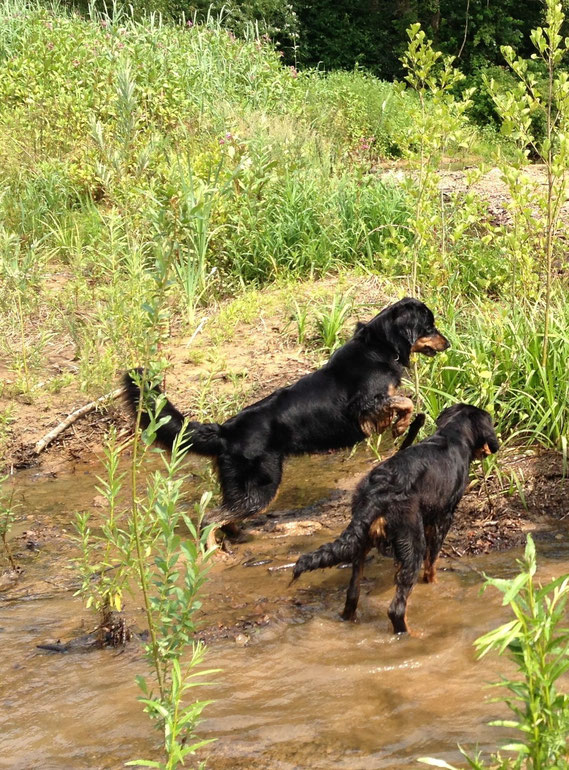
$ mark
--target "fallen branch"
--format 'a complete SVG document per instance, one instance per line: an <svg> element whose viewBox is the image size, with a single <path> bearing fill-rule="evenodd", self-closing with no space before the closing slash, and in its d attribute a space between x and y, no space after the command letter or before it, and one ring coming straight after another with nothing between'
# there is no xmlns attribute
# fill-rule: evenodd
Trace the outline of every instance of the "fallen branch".
<svg viewBox="0 0 569 770"><path fill-rule="evenodd" d="M39 454L56 438L67 428L81 417L97 409L100 404L106 401L113 401L122 395L126 391L122 387L112 391L89 403L79 408L70 414L52 430L36 443L34 448L35 454Z"/></svg>

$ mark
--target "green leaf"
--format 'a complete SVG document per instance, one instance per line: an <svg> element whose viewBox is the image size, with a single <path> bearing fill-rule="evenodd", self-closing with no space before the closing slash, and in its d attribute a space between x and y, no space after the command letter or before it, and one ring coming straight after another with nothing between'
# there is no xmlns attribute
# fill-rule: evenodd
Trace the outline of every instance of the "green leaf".
<svg viewBox="0 0 569 770"><path fill-rule="evenodd" d="M522 588L526 585L530 577L528 573L522 572L512 581L510 586L503 596L502 606L509 604L518 594Z"/></svg>

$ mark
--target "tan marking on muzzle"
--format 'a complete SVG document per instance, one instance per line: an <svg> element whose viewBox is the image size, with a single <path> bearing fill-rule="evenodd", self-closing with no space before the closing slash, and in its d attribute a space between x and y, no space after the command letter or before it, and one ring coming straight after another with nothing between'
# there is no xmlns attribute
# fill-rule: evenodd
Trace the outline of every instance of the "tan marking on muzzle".
<svg viewBox="0 0 569 770"><path fill-rule="evenodd" d="M374 520L370 526L369 531L370 538L377 544L381 540L385 539L386 535L385 527L386 521L384 517L379 517Z"/></svg>
<svg viewBox="0 0 569 770"><path fill-rule="evenodd" d="M430 348L438 352L441 352L447 349L448 345L448 341L440 334L434 334L436 335L422 337L418 338L411 348L411 352L422 352L425 348Z"/></svg>

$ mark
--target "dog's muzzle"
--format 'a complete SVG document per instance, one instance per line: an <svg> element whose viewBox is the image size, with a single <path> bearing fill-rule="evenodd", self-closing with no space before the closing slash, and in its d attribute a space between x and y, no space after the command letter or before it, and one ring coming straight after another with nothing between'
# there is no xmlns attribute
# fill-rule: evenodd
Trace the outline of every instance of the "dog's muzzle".
<svg viewBox="0 0 569 770"><path fill-rule="evenodd" d="M435 356L438 352L442 352L446 350L450 347L450 341L437 331L436 333L418 338L411 348L411 352L421 353L422 354L431 357Z"/></svg>

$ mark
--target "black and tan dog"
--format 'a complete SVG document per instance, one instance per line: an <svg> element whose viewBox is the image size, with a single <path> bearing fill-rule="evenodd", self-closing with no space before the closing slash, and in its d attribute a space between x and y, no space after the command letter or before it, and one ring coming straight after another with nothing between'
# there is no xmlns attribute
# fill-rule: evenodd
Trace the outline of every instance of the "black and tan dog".
<svg viewBox="0 0 569 770"><path fill-rule="evenodd" d="M395 633L407 632L406 607L408 598L418 578L421 566L424 561L424 582L435 582L436 560L453 519L454 512L467 487L470 463L476 458L481 458L497 451L499 446L490 416L487 412L468 404L458 404L443 410L437 421L437 430L432 436L394 455L376 467L360 483L353 497L351 522L335 541L299 558L293 570L293 581L304 572L351 561L353 570L342 618L354 621L360 592L360 582L367 553L376 545L381 552L389 545L392 549L396 565L396 594L387 612Z"/></svg>
<svg viewBox="0 0 569 770"><path fill-rule="evenodd" d="M352 338L336 352L322 368L252 404L222 424L189 421L183 440L191 452L215 458L223 496L220 526L243 519L265 509L276 495L282 477L283 461L286 456L351 447L375 431L381 434L391 423L394 436L402 435L410 423L413 407L411 400L395 394L412 351L431 356L449 347L449 341L435 328L433 314L426 305L416 299L406 298L386 308L367 324L359 323ZM184 416L168 401L159 415L170 419L157 430L157 440L169 449L183 426ZM125 374L126 400L132 411L136 411L141 391L131 375ZM160 393L156 387L149 395L150 402ZM142 413L142 427L148 426L148 415Z"/></svg>

